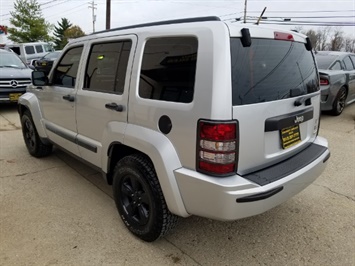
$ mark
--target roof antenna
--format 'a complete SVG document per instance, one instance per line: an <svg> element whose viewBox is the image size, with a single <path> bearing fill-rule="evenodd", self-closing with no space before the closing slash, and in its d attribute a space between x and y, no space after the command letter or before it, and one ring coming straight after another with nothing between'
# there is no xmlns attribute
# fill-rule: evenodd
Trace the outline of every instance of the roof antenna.
<svg viewBox="0 0 355 266"><path fill-rule="evenodd" d="M244 23L246 23L246 19L247 9L247 0L245 0L244 11Z"/></svg>
<svg viewBox="0 0 355 266"><path fill-rule="evenodd" d="M263 10L256 23L256 25L259 25L260 20L261 22L262 17L265 12L267 8L266 6Z"/></svg>

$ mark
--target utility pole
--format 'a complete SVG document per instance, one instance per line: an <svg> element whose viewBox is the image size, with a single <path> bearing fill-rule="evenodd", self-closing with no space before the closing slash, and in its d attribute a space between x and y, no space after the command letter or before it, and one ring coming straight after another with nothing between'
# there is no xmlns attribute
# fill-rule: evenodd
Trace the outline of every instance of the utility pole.
<svg viewBox="0 0 355 266"><path fill-rule="evenodd" d="M244 23L246 23L247 8L247 0L245 0L244 11Z"/></svg>
<svg viewBox="0 0 355 266"><path fill-rule="evenodd" d="M94 3L94 0L91 1L93 2L89 2L89 7L87 7L92 9L92 14L93 28L93 32L95 32L95 24L96 20L95 9L97 9L97 4Z"/></svg>
<svg viewBox="0 0 355 266"><path fill-rule="evenodd" d="M109 30L110 28L111 12L111 0L106 0L106 30Z"/></svg>

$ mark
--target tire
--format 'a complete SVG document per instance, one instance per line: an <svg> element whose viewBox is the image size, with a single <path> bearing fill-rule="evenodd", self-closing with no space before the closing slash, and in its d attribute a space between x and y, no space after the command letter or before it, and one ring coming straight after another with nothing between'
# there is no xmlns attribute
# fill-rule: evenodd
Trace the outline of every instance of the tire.
<svg viewBox="0 0 355 266"><path fill-rule="evenodd" d="M345 107L346 99L347 95L347 91L345 87L341 87L339 91L338 92L333 104L333 108L331 112L332 114L336 116L340 115L343 111Z"/></svg>
<svg viewBox="0 0 355 266"><path fill-rule="evenodd" d="M120 160L117 164L114 170L113 181L113 192L115 203L121 218L126 226L134 235L147 242L152 242L168 233L177 223L178 217L170 212L167 207L154 167L149 159L142 155L130 155Z"/></svg>
<svg viewBox="0 0 355 266"><path fill-rule="evenodd" d="M38 158L47 156L52 153L52 148L53 148L51 144L46 144L42 142L38 134L32 118L31 113L27 110L26 110L21 117L21 121L23 137L28 151L31 155Z"/></svg>

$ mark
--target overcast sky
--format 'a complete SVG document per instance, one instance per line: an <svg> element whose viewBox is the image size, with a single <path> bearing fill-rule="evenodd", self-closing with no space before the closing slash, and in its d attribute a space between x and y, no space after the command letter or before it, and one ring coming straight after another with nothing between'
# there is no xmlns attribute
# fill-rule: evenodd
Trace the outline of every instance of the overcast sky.
<svg viewBox="0 0 355 266"><path fill-rule="evenodd" d="M182 0L178 1L166 0L156 1L158 0L111 0L111 28L127 25L163 20L210 15L216 15L225 20L229 20L242 17L244 8L244 0L217 0L213 1L203 0ZM264 7L268 7L264 15L273 23L280 23L285 18L291 18L291 23L295 21L318 22L331 25L344 23L351 26L343 26L342 29L346 35L355 38L355 0L314 0L310 1L296 0L285 0L281 1L271 0L248 0L247 11L248 9L248 16L258 16L262 11ZM80 26L86 34L93 32L92 13L92 9L89 8L89 0L37 0L41 6L43 15L48 22L57 25L58 21L65 17L74 25ZM94 0L96 18L95 31L105 30L106 0ZM0 25L12 26L8 22L10 17L9 12L14 10L14 0L0 0ZM291 25L282 26L276 25L288 29L292 29L296 27ZM314 26L303 26L304 30L310 27L317 28Z"/></svg>

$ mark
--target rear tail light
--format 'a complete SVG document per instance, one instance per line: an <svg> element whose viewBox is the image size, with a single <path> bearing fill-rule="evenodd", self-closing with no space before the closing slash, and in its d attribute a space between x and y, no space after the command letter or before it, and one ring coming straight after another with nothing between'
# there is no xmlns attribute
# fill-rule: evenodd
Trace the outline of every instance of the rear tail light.
<svg viewBox="0 0 355 266"><path fill-rule="evenodd" d="M198 123L196 158L197 157L196 163L197 163L196 167L199 172L217 176L226 176L234 174L237 169L238 153L237 155L239 137L238 130L238 125L237 121L218 122L212 121L200 120Z"/></svg>
<svg viewBox="0 0 355 266"><path fill-rule="evenodd" d="M320 85L329 85L329 80L327 78L321 77L320 80Z"/></svg>
<svg viewBox="0 0 355 266"><path fill-rule="evenodd" d="M294 41L293 35L289 33L279 32L274 32L274 39L277 40L293 41Z"/></svg>

